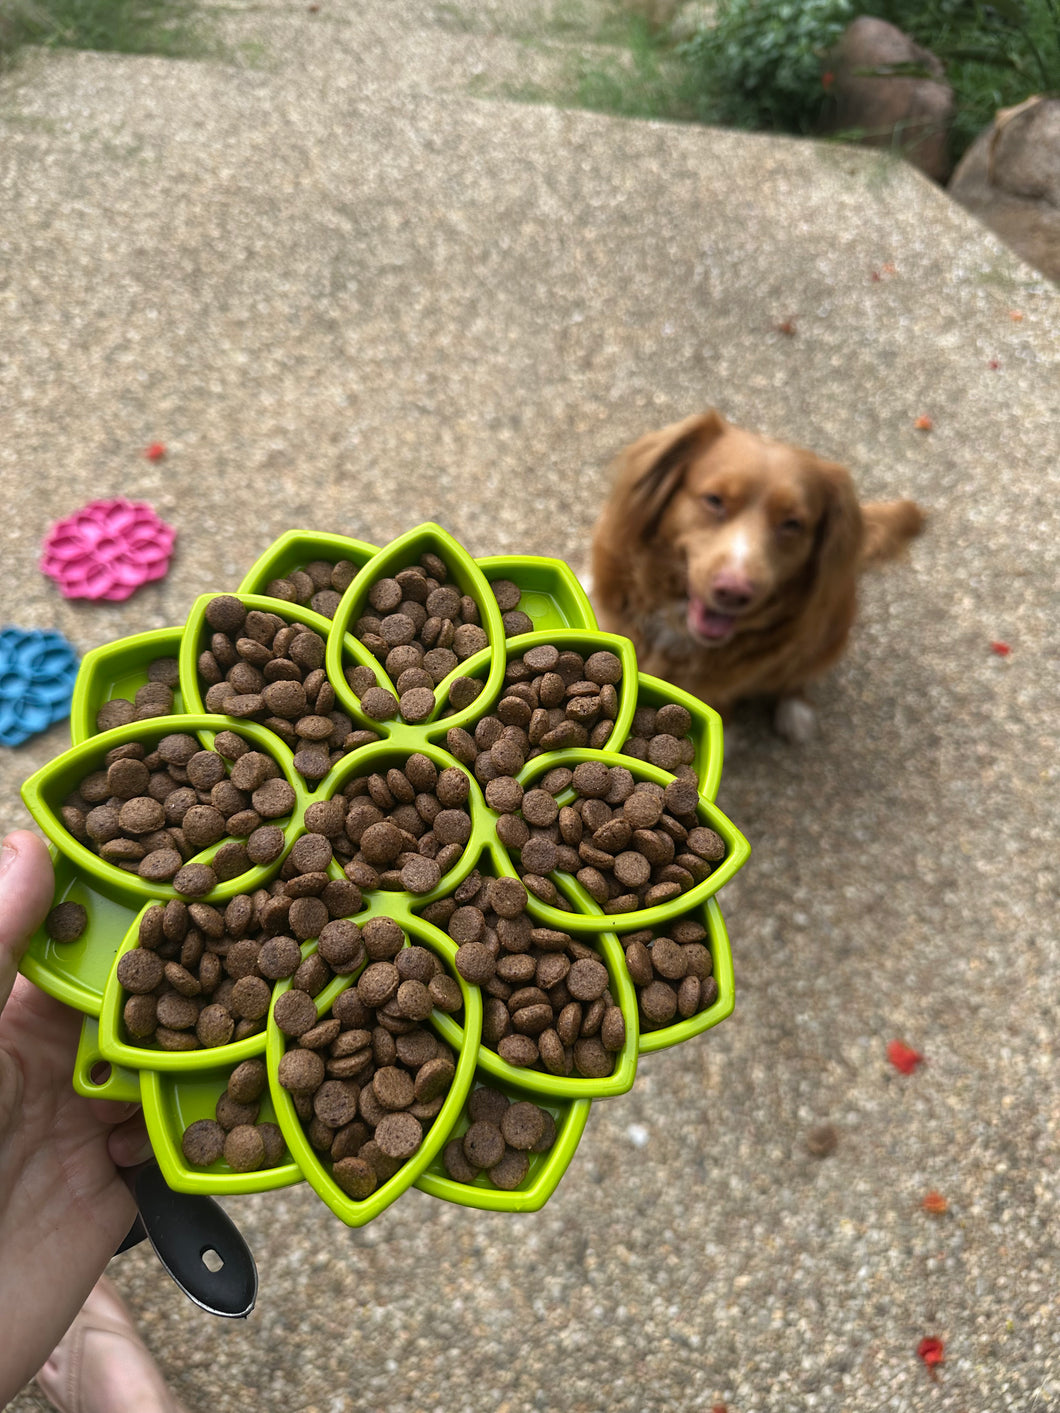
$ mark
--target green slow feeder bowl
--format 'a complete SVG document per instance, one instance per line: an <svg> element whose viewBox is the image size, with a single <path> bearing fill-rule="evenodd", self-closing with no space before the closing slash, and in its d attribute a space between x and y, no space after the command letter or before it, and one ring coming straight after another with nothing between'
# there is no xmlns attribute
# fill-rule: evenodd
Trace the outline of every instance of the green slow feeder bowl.
<svg viewBox="0 0 1060 1413"><path fill-rule="evenodd" d="M551 1115L556 1125L556 1139L546 1153L529 1155L528 1174L517 1188L510 1190L497 1189L484 1171L470 1184L456 1181L448 1175L440 1152L414 1185L428 1194L460 1205L493 1211L525 1212L539 1210L551 1196L572 1160L585 1127L591 1106L590 1099L567 1100L535 1095L532 1101ZM528 1098L524 1091L504 1083L486 1071L478 1071L471 1092L482 1085L501 1090L513 1103ZM466 1107L451 1129L446 1140L462 1137L471 1123Z"/></svg>
<svg viewBox="0 0 1060 1413"><path fill-rule="evenodd" d="M85 655L75 690L71 722L73 747L28 780L22 792L31 813L50 840L56 869L56 901L82 902L88 913L87 929L76 943L55 944L42 928L32 940L22 968L36 985L86 1015L73 1083L81 1094L143 1102L152 1143L168 1183L181 1190L229 1194L264 1191L306 1178L343 1222L357 1226L377 1215L410 1184L458 1205L491 1210L530 1211L547 1201L575 1152L592 1099L618 1095L634 1083L638 1055L677 1044L712 1027L733 1010L732 960L716 893L747 859L745 839L714 805L722 763L721 721L705 704L638 670L631 643L599 630L586 595L569 567L555 560L516 556L474 559L439 526L427 524L380 549L346 537L294 529L268 547L234 592L245 605L315 629L326 641L325 666L340 711L380 739L345 753L315 785L298 774L291 750L267 726L206 711L197 662L211 634L203 613L213 593L196 599L186 624L109 643ZM67 831L61 815L64 800L111 748L135 740L152 743L169 732L191 732L209 749L218 731L233 731L274 759L296 796L279 859L221 883L201 901L218 904L273 883L300 834L307 805L330 798L357 777L400 765L413 751L426 753L440 768L457 763L446 749L446 733L455 726L471 731L503 696L505 664L541 642L585 653L608 649L623 662L616 721L602 747L549 752L528 762L519 779L529 785L553 767L592 759L627 767L637 779L668 784L669 774L621 753L637 707L677 702L688 710L700 819L725 839L727 855L704 881L669 903L629 914L606 915L575 881L557 872L552 879L572 908L568 913L530 896L527 910L538 925L558 928L596 949L609 971L612 996L623 1012L627 1034L612 1075L601 1081L510 1067L481 1042L482 993L460 979L464 1006L455 1017L436 1012L428 1022L458 1054L457 1072L446 1101L413 1159L362 1203L343 1194L309 1143L275 1072L287 1040L269 1017L265 1032L216 1049L169 1053L125 1034L116 961L136 940L139 917L147 906L177 896L170 884L151 883L104 861ZM344 669L367 665L380 686L393 690L384 666L353 634L373 583L416 562L426 551L446 561L450 582L475 600L489 647L460 663L435 689L435 708L425 723L368 719L347 681ZM452 1182L441 1163L441 1148L466 1127L465 1101L472 1082L487 1082L548 1109L558 1124L552 1151L534 1157L525 1181L514 1193L495 1189L485 1176L471 1185ZM705 1011L660 1029L643 1031L623 952L623 936L650 927L657 935L681 916L694 916L706 929L719 996ZM234 1174L222 1161L207 1170L189 1168L180 1149L185 1125L210 1116L234 1066L245 1056L264 1054L269 1075L269 1103L289 1148L277 1168ZM471 836L461 856L429 894L374 890L353 919L392 916L411 939L431 948L452 972L457 944L420 915L433 902L449 897L474 868L484 876L518 876L474 773L463 766L470 779ZM180 673L171 714L100 733L95 725L101 705L118 697L132 699L156 658L176 658ZM331 618L266 593L271 584L317 561L350 561L355 571ZM503 579L515 584L533 631L505 640L502 614L490 587ZM471 705L452 711L448 688L456 676L472 677L483 685ZM335 977L314 1000L320 1015L355 977ZM194 857L207 863L220 843ZM310 938L300 950L310 956L317 944ZM271 1005L289 986L276 984ZM344 876L335 859L328 875Z"/></svg>

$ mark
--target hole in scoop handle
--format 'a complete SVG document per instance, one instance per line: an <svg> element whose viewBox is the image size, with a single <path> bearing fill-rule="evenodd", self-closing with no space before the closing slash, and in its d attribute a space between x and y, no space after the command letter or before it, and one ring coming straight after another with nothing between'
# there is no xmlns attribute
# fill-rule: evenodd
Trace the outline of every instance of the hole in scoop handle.
<svg viewBox="0 0 1060 1413"><path fill-rule="evenodd" d="M131 1176L130 1183L147 1236L166 1271L192 1301L211 1314L229 1318L244 1318L253 1310L256 1300L258 1280L253 1254L233 1221L215 1200L205 1195L176 1192L169 1188L156 1163L147 1163Z"/></svg>

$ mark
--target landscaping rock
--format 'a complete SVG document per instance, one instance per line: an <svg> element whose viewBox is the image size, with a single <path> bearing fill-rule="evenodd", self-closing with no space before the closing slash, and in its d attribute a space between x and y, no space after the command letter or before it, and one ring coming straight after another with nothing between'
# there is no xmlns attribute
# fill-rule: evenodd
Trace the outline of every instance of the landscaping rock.
<svg viewBox="0 0 1060 1413"><path fill-rule="evenodd" d="M954 97L939 59L888 22L862 16L849 25L825 61L825 70L833 75L829 90L835 101L834 111L824 127L828 133L848 135L863 145L895 150L934 180L944 182L952 166L948 153L948 129L954 113ZM911 76L909 68L919 69L924 76Z"/></svg>
<svg viewBox="0 0 1060 1413"><path fill-rule="evenodd" d="M1017 107L999 111L993 124L982 133L964 155L949 184L950 195L992 229L1023 258L1053 280L1060 281L1060 99L1033 97Z"/></svg>

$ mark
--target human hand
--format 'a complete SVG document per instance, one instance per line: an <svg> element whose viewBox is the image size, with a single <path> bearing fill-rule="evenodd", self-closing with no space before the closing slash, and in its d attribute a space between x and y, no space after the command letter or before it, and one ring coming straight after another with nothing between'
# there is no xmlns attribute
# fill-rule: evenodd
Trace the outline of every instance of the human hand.
<svg viewBox="0 0 1060 1413"><path fill-rule="evenodd" d="M16 971L29 939L51 905L54 879L47 849L37 836L21 830L5 838L0 853L0 1321L0 1408L30 1379L59 1341L133 1222L136 1207L119 1170L145 1160L150 1153L138 1105L88 1100L75 1094L71 1082L82 1017L38 989Z"/></svg>

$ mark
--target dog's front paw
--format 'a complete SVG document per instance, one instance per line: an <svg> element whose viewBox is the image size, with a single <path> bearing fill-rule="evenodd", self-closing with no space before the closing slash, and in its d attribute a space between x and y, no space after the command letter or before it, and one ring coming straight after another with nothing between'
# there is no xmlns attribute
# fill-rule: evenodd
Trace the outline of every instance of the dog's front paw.
<svg viewBox="0 0 1060 1413"><path fill-rule="evenodd" d="M805 744L814 738L818 731L817 715L813 707L801 697L787 697L779 700L775 710L773 724L777 733L787 740L795 744Z"/></svg>

